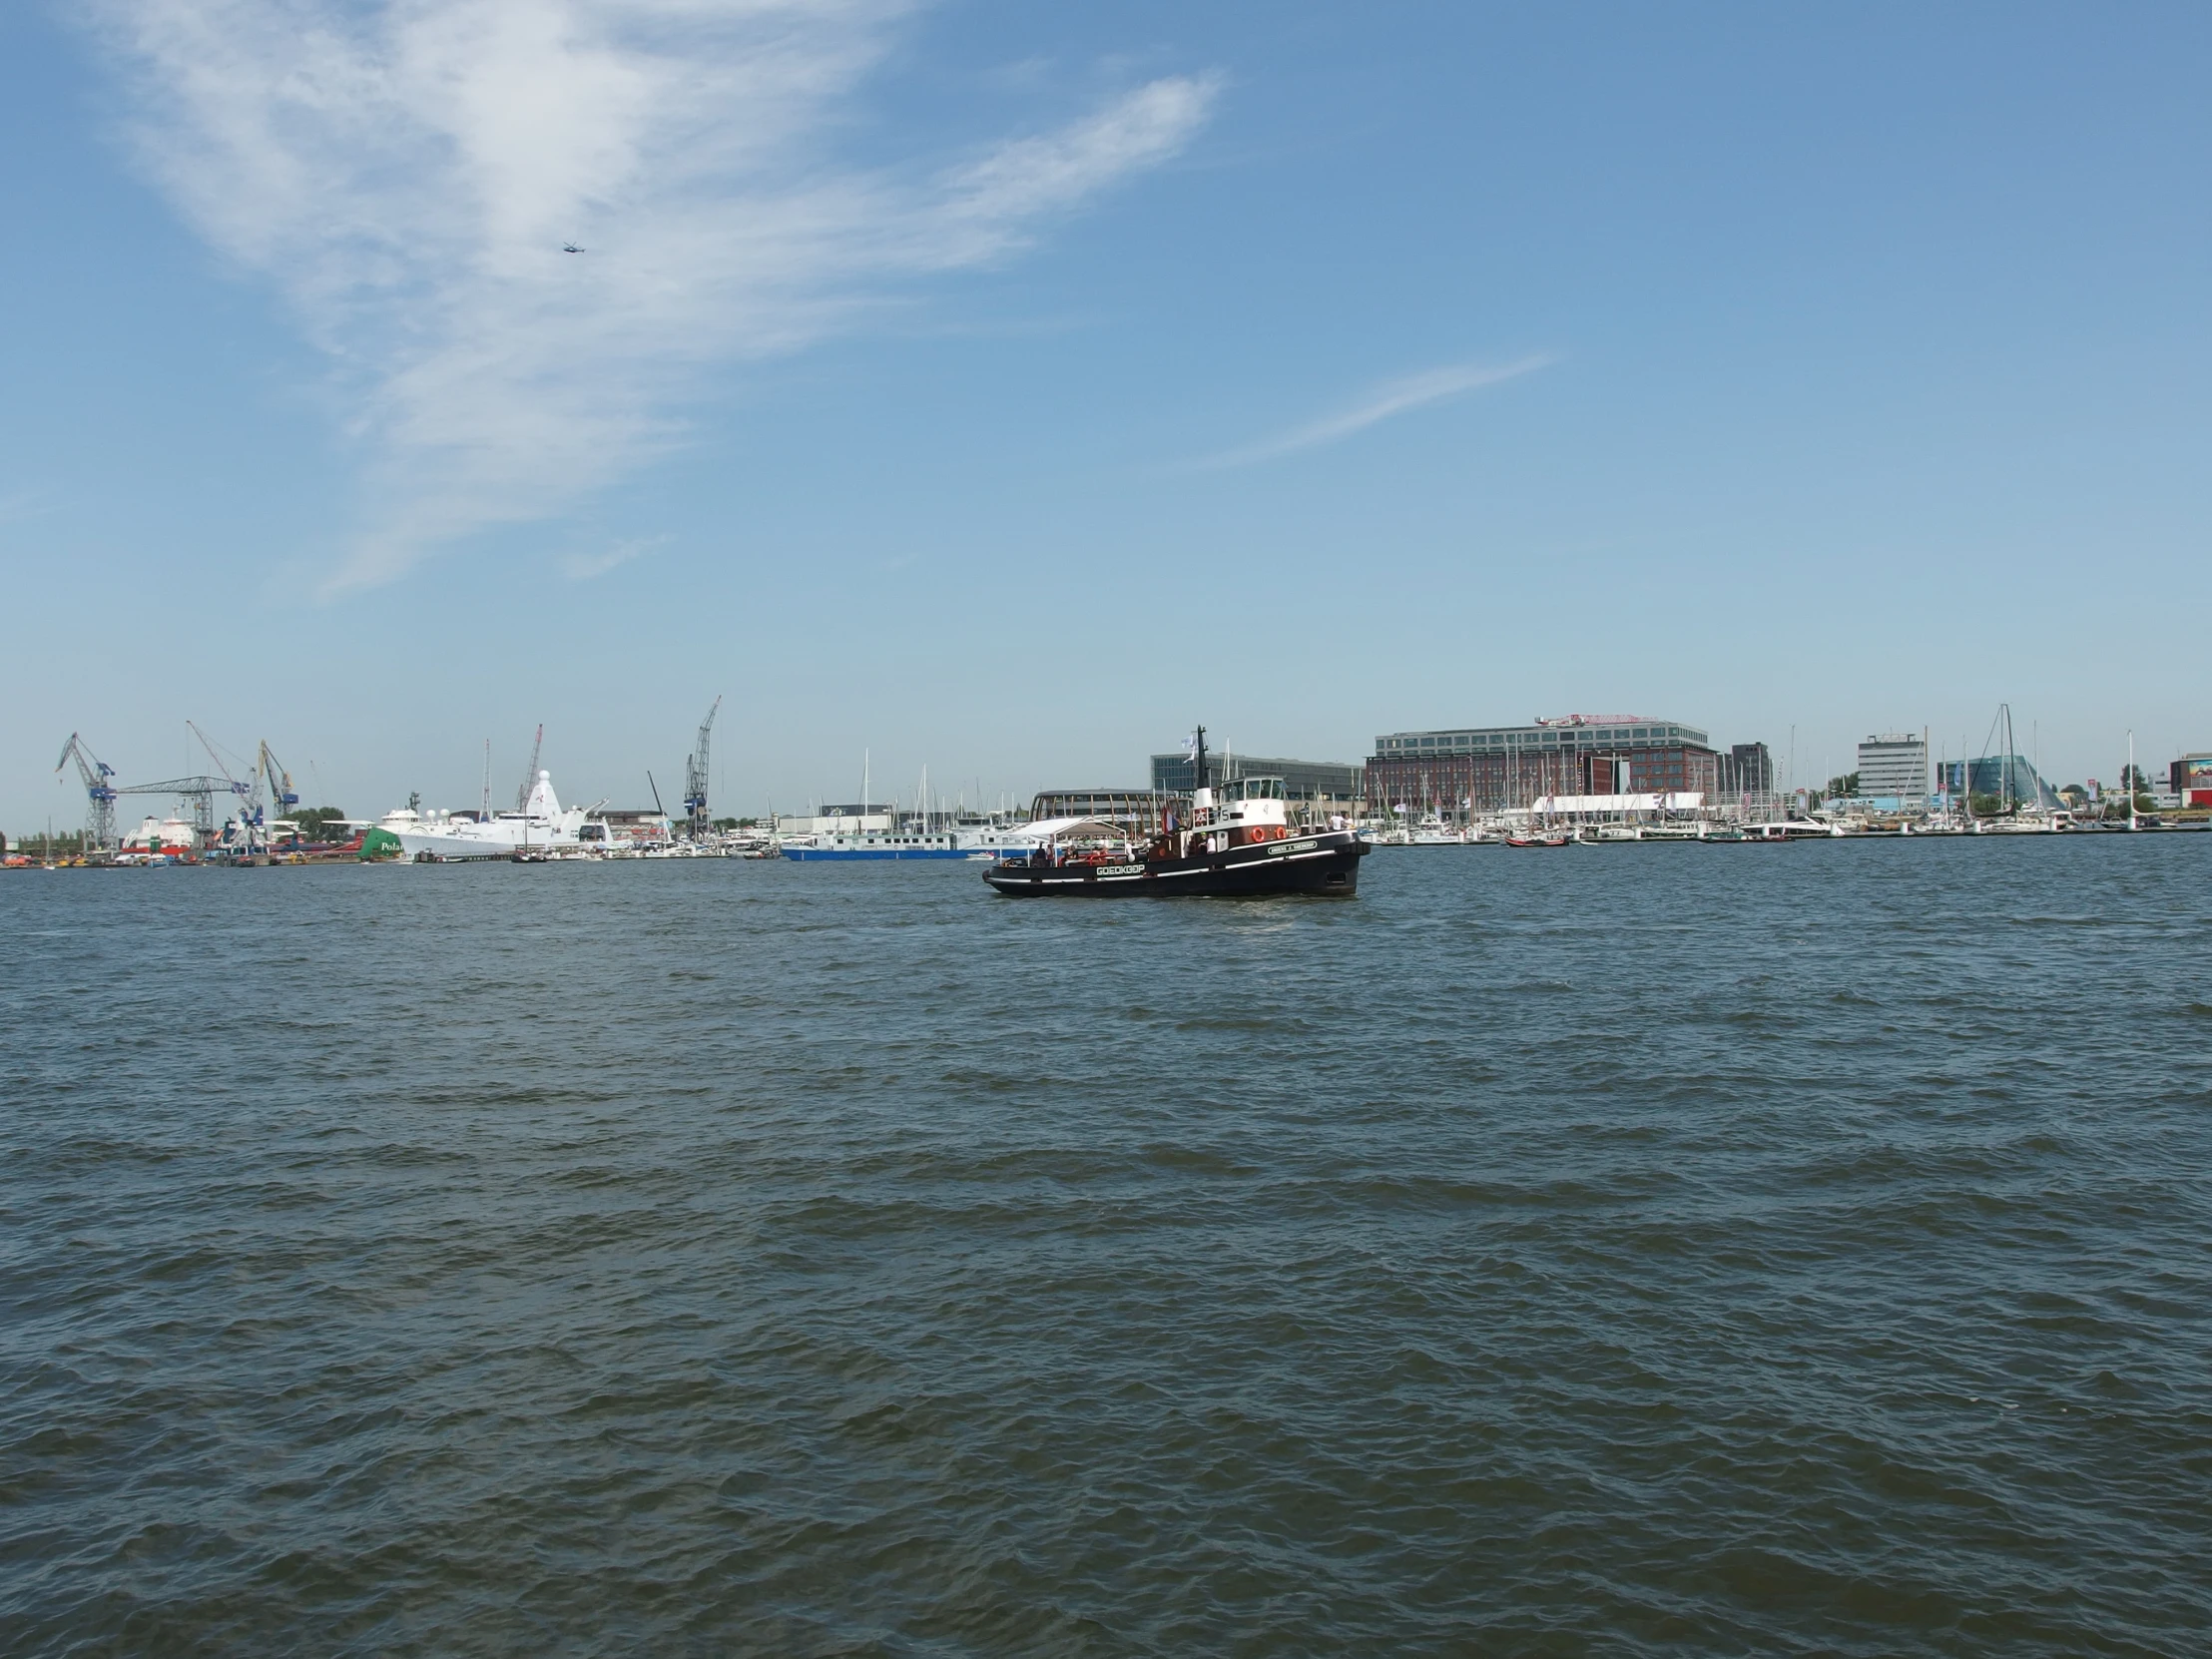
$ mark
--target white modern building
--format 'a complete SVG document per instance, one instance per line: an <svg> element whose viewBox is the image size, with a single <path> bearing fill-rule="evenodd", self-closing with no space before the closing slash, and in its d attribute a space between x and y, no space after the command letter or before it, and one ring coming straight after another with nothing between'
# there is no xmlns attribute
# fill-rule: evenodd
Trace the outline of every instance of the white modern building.
<svg viewBox="0 0 2212 1659"><path fill-rule="evenodd" d="M1930 789L1929 748L1926 735L1877 734L1858 744L1858 793L1862 798L1889 799L1927 798Z"/></svg>

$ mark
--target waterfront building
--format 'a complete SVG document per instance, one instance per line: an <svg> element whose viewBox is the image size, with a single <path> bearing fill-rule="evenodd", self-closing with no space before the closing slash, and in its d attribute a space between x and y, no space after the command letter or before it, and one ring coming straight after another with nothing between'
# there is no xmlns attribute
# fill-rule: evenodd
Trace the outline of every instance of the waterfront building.
<svg viewBox="0 0 2212 1659"><path fill-rule="evenodd" d="M847 835L891 832L894 821L894 808L890 803L870 803L823 804L814 815L781 815L777 822L778 831L788 834Z"/></svg>
<svg viewBox="0 0 2212 1659"><path fill-rule="evenodd" d="M1767 745L1762 742L1734 744L1725 755L1718 756L1719 790L1723 797L1766 796L1774 792L1774 764Z"/></svg>
<svg viewBox="0 0 2212 1659"><path fill-rule="evenodd" d="M663 808L641 809L606 809L593 816L604 822L611 836L617 840L628 839L636 842L667 841L673 837L672 822Z"/></svg>
<svg viewBox="0 0 2212 1659"><path fill-rule="evenodd" d="M1906 734L1874 734L1858 745L1858 796L1916 801L1929 794L1929 764L1928 743L1925 735Z"/></svg>
<svg viewBox="0 0 2212 1659"><path fill-rule="evenodd" d="M1951 798L1961 794L1994 797L2032 808L2059 810L2065 806L2055 791L2038 774L2025 756L1984 756L1970 761L1939 763L1936 769L1938 792Z"/></svg>
<svg viewBox="0 0 2212 1659"><path fill-rule="evenodd" d="M1285 786L1285 800L1317 804L1356 804L1363 796L1363 769L1354 764L1244 755L1233 751L1208 754L1211 783L1218 787L1250 777L1282 778ZM1150 758L1153 791L1158 794L1188 796L1196 787L1196 762L1191 754L1179 752L1154 755Z"/></svg>
<svg viewBox="0 0 2212 1659"><path fill-rule="evenodd" d="M2212 753L2191 753L2170 762L2168 790L2177 800L2177 805L2184 808L2199 808L2212 807Z"/></svg>
<svg viewBox="0 0 2212 1659"><path fill-rule="evenodd" d="M1721 762L1704 731L1678 723L1638 716L1569 715L1521 726L1396 733L1379 737L1367 770L1368 799L1377 804L1420 810L1491 812L1525 807L1541 796L1718 793Z"/></svg>

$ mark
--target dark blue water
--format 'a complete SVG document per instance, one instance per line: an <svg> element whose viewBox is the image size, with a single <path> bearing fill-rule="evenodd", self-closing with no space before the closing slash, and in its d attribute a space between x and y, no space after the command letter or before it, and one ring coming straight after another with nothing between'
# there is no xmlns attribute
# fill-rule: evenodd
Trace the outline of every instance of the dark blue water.
<svg viewBox="0 0 2212 1659"><path fill-rule="evenodd" d="M23 873L0 878L0 1650L24 1654L2200 1654L2212 1620L2212 835L1785 846L1386 850L1367 860L1359 899L1092 903L994 899L969 867L691 863Z"/></svg>

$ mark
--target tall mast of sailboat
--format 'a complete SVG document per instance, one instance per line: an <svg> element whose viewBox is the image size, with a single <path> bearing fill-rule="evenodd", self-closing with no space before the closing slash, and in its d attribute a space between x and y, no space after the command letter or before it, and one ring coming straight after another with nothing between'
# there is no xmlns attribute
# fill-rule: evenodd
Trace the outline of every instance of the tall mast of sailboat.
<svg viewBox="0 0 2212 1659"><path fill-rule="evenodd" d="M2003 749L2000 767L1999 816L2007 816L2012 800L2012 760L2013 742L2008 703L2000 704L1999 715Z"/></svg>
<svg viewBox="0 0 2212 1659"><path fill-rule="evenodd" d="M2009 707L2007 704L2007 747L2010 752L2011 802L2014 816L2027 804L2022 794L2017 772L2019 758L2016 751L2016 730L2009 716Z"/></svg>

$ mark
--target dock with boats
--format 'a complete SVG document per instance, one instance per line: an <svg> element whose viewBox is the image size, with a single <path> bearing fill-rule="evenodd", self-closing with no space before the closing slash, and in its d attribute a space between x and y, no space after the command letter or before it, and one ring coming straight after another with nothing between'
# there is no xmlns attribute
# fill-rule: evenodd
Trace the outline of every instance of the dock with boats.
<svg viewBox="0 0 2212 1659"><path fill-rule="evenodd" d="M1381 849L1492 846L1520 851L1631 844L1766 845L1855 836L1897 839L2192 832L2212 829L2212 750L2174 756L2160 788L2137 762L2132 733L2124 736L2113 783L2049 784L2033 751L2022 754L2009 706L2000 706L1981 743L1932 743L1929 731L1876 733L1859 745L1855 771L1812 786L1762 741L1720 747L1688 723L1633 715L1565 715L1526 724L1383 733L1365 764L1209 752L1202 726L1177 750L1154 754L1145 785L1042 789L1024 804L984 809L931 792L925 767L910 800L877 801L862 753L860 801L795 815L716 818L709 804L709 757L717 697L684 760L681 812L666 809L648 770L652 807L564 806L542 759L542 725L512 807L493 806L489 741L480 802L469 808L426 808L419 795L370 821L303 805L294 777L265 740L241 755L186 723L211 771L128 785L73 732L55 770L75 769L87 808L82 830L20 837L2 850L7 868L280 867L360 861L558 863L723 857L796 863L962 862L1039 872L1076 854L1087 868L1127 862L1164 876L1163 848L1187 859L1200 825L1226 836L1230 809L1268 802L1285 836ZM170 809L124 829L124 806L141 800ZM1183 870L1169 885L1206 885ZM1022 892L1050 884L1024 874Z"/></svg>

